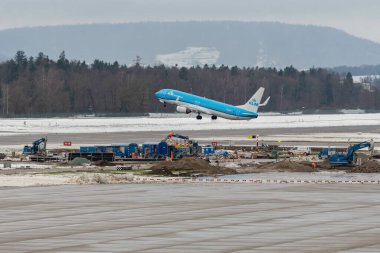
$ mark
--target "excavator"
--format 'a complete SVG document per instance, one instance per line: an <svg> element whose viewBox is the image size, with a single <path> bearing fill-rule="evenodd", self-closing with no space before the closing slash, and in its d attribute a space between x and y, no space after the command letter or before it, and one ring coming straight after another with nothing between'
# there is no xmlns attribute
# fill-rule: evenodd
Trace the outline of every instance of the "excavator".
<svg viewBox="0 0 380 253"><path fill-rule="evenodd" d="M348 147L346 152L340 153L339 152L332 155L328 157L328 161L331 166L337 166L352 165L354 161L355 152L359 150L364 148L368 148L371 153L373 152L374 148L374 144L373 140L371 140L352 145Z"/></svg>
<svg viewBox="0 0 380 253"><path fill-rule="evenodd" d="M24 146L22 155L46 155L46 150L47 138L45 137L46 138L41 138L37 140L32 143L32 146Z"/></svg>

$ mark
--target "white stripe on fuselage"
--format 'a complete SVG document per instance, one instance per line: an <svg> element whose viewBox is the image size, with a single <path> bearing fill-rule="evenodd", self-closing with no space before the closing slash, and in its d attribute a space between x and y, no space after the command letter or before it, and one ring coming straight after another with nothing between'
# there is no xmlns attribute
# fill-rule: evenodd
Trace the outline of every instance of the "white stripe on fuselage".
<svg viewBox="0 0 380 253"><path fill-rule="evenodd" d="M210 109L200 106L193 104L188 103L177 100L170 100L160 99L160 102L164 102L188 108L189 109L193 111L191 112L197 112L206 114L213 115L224 118L234 120L249 120L254 118L252 117L240 117L232 114L228 114L218 111Z"/></svg>

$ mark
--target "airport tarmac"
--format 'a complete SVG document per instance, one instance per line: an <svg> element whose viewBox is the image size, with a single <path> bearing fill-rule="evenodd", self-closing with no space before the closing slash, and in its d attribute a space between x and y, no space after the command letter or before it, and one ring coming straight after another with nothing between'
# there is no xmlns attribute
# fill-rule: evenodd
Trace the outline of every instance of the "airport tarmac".
<svg viewBox="0 0 380 253"><path fill-rule="evenodd" d="M0 252L6 252L198 252L374 252L380 252L380 203L378 185L300 185L278 184L257 185L237 184L126 184L122 185L73 185L42 187L0 188L1 203L0 208Z"/></svg>
<svg viewBox="0 0 380 253"><path fill-rule="evenodd" d="M359 134L366 133L370 135L371 133L380 134L380 124L371 126L344 126L340 127L286 128L248 129L201 130L191 131L179 131L180 134L188 136L193 139L200 138L199 144L210 144L213 139L219 139L218 144L229 145L256 145L256 140L246 138L249 135L259 135L261 140L268 144L279 144L273 137L271 137L271 141L264 140L270 136L276 136L280 141L283 136L294 135L292 136L303 135L322 134L327 133L331 134L338 133L350 133L347 138L341 138L345 141L335 142L318 141L318 138L308 141L284 141L280 143L282 145L310 145L311 141L315 145L325 146L330 144L346 146L348 137L356 134L360 139L366 140L364 136L361 138ZM136 143L140 143L156 141L158 142L168 135L168 131L142 131L138 132L113 132L91 133L75 133L53 134L34 134L0 135L0 143L3 145L28 145L38 138L46 135L48 139L48 144L58 143L62 144L63 141L70 140L74 144L82 145L83 144L99 144Z"/></svg>

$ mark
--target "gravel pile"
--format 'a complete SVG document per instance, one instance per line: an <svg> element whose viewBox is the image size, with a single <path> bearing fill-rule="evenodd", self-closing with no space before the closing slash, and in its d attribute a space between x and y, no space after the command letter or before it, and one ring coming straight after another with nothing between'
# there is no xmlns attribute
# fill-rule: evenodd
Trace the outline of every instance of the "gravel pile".
<svg viewBox="0 0 380 253"><path fill-rule="evenodd" d="M380 164L378 161L372 160L370 160L366 162L359 166L353 167L348 169L347 172L354 173L376 173L380 172Z"/></svg>

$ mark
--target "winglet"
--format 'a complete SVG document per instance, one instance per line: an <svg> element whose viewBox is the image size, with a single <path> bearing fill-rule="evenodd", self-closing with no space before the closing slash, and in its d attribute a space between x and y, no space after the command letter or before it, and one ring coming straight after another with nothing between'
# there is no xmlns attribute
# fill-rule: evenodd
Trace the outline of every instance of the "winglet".
<svg viewBox="0 0 380 253"><path fill-rule="evenodd" d="M264 103L259 104L259 106L266 106L268 103L270 99L270 96L268 96L268 97L265 101Z"/></svg>

